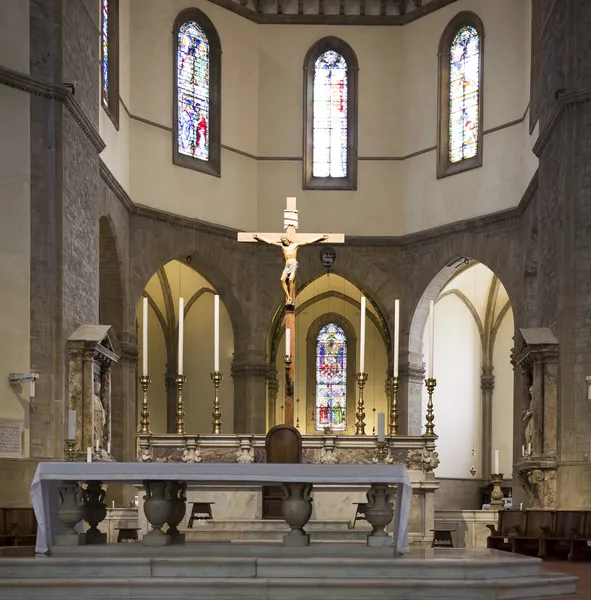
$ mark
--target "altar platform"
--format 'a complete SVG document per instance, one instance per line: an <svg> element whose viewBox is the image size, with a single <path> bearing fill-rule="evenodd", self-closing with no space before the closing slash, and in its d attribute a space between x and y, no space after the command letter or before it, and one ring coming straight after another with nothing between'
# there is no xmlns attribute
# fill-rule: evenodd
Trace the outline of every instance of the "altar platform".
<svg viewBox="0 0 591 600"><path fill-rule="evenodd" d="M88 600L112 600L140 598L144 600L201 599L291 600L297 598L311 598L425 600L518 600L564 597L575 595L577 578L568 575L542 572L540 560L491 550L414 550L403 557L394 558L392 547L369 547L361 543L313 543L307 548L286 547L277 543L188 543L181 546L162 548L131 544L72 547L61 547L50 557L0 559L0 597L16 600L61 600L65 597L82 597Z"/></svg>

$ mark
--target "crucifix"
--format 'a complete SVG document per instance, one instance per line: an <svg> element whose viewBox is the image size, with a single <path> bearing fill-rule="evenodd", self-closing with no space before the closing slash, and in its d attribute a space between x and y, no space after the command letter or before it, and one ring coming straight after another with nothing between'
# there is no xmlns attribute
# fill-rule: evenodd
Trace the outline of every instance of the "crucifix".
<svg viewBox="0 0 591 600"><path fill-rule="evenodd" d="M295 303L296 289L295 280L298 267L297 256L298 249L302 246L322 241L335 244L344 243L344 234L298 234L298 212L296 208L296 198L287 198L286 207L284 211L284 225L285 233L238 233L238 242L261 242L280 247L284 253L285 265L281 277L281 282L286 296L286 316L285 320L286 344L285 364L286 370L286 379L284 409L285 413L285 424L294 426L294 415L295 347Z"/></svg>

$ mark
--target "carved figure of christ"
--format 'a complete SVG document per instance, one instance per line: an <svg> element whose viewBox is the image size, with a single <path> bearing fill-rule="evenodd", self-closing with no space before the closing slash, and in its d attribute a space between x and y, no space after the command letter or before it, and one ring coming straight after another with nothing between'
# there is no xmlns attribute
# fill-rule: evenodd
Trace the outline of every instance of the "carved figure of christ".
<svg viewBox="0 0 591 600"><path fill-rule="evenodd" d="M295 301L295 280L298 267L297 254L299 247L321 241L332 243L344 243L344 234L300 234L296 233L298 225L298 212L296 208L296 198L287 198L287 207L284 211L284 225L285 233L238 233L238 242L261 242L280 247L283 252L285 260L285 266L281 276L281 282L285 293L287 306L293 305Z"/></svg>

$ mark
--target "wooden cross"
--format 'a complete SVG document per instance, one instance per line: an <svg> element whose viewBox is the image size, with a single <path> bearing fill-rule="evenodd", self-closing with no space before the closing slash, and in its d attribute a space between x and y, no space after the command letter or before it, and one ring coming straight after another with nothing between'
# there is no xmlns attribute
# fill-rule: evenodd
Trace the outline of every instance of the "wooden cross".
<svg viewBox="0 0 591 600"><path fill-rule="evenodd" d="M296 198L288 197L284 214L284 233L238 233L238 242L263 242L280 247L283 251L286 263L280 280L286 296L286 339L289 339L289 354L286 347L285 366L286 364L285 409L285 424L294 426L294 393L295 369L295 310L294 306L296 290L295 280L298 267L297 254L299 247L321 241L334 244L344 243L344 234L298 234L298 212L296 208Z"/></svg>

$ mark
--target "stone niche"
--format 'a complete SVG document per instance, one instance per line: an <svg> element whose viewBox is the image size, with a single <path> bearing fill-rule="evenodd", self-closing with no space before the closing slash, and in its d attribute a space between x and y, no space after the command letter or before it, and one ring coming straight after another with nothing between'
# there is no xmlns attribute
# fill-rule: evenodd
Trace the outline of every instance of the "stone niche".
<svg viewBox="0 0 591 600"><path fill-rule="evenodd" d="M81 325L68 340L68 385L69 409L76 411L76 452L78 458L84 460L87 455L87 449L92 448L92 459L96 461L106 461L113 460L111 456L111 431L112 417L111 394L111 372L113 365L118 363L121 353L113 328L107 325Z"/></svg>
<svg viewBox="0 0 591 600"><path fill-rule="evenodd" d="M549 328L536 329L520 329L515 341L515 347L512 361L515 367L521 369L522 384L521 395L521 422L520 459L516 466L519 482L526 494L530 507L541 508L556 508L556 479L557 457L558 415L557 369L558 365L558 340Z"/></svg>

